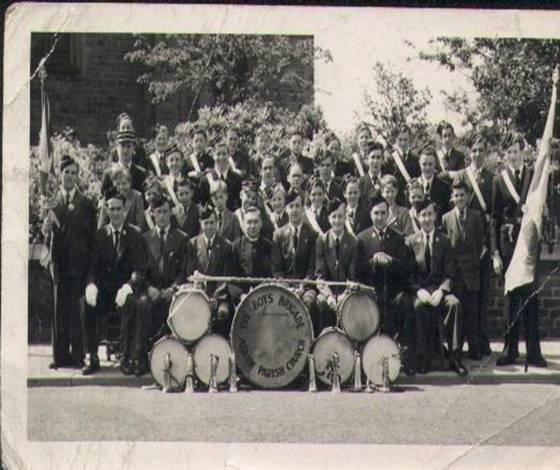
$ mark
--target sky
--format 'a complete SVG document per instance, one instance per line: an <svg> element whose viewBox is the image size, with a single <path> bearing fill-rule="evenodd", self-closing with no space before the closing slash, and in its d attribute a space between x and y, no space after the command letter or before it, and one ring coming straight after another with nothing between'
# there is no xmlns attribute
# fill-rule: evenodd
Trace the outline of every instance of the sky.
<svg viewBox="0 0 560 470"><path fill-rule="evenodd" d="M427 110L429 120L435 122L445 119L449 121L460 130L460 116L446 111L442 91L450 92L460 87L475 96L474 90L465 76L458 72L453 73L434 63L418 59L418 50L430 50L429 36L413 38L404 34L362 34L355 30L348 40L342 41L334 35L320 34L315 35L315 44L330 51L333 61L328 63L318 61L315 66L315 101L323 110L328 124L335 132L345 133L353 129L358 121L354 114L364 115L363 96L365 90L375 96L375 86L373 82L373 65L379 61L411 78L418 89L427 87L432 92L432 101ZM404 43L407 39L413 42L417 51Z"/></svg>

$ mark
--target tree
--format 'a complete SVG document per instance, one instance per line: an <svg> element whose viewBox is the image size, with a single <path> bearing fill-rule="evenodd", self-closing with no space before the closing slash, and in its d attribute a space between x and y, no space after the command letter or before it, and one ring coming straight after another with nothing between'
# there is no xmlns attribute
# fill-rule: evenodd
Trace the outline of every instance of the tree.
<svg viewBox="0 0 560 470"><path fill-rule="evenodd" d="M419 58L438 63L449 70L464 73L468 76L478 94L475 100L469 99L461 91L447 96L447 103L449 107L465 116L465 122L477 127L483 122L494 128L494 134L502 134L507 130L514 130L524 134L529 143L534 144L541 136L543 131L550 98L550 82L554 66L560 62L560 41L547 39L485 38L466 39L458 38L437 38L431 41L432 50L420 52ZM560 124L560 116L556 116L556 125Z"/></svg>
<svg viewBox="0 0 560 470"><path fill-rule="evenodd" d="M394 71L380 62L376 62L373 68L373 74L375 86L375 94L371 94L368 90L364 92L364 103L367 109L366 122L387 142L393 142L397 130L401 125L406 123L410 126L416 141L421 142L429 136L427 132L428 126L426 108L429 104L432 96L428 89L420 90L416 89L411 79L405 77L402 73Z"/></svg>
<svg viewBox="0 0 560 470"><path fill-rule="evenodd" d="M229 105L249 101L261 103L279 101L283 92L288 91L295 96L313 96L313 68L315 60L332 60L328 52L315 47L312 36L218 35L189 34L185 35L137 35L132 51L125 55L125 60L142 65L144 70L137 80L146 86L154 104L172 98L182 88L189 90L196 101L203 92L209 100L208 105Z"/></svg>

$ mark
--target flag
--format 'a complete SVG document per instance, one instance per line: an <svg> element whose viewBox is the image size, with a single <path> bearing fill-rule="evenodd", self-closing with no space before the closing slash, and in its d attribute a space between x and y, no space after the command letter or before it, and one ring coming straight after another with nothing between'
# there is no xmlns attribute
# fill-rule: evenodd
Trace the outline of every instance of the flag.
<svg viewBox="0 0 560 470"><path fill-rule="evenodd" d="M43 80L41 80L41 102L42 106L40 135L39 144L39 160L40 186L41 194L46 195L47 191L47 183L50 174L54 174L53 155L51 139L50 116L50 104L46 88Z"/></svg>
<svg viewBox="0 0 560 470"><path fill-rule="evenodd" d="M531 283L535 281L539 242L542 237L542 218L544 205L546 200L549 177L551 138L553 134L553 127L555 116L555 108L557 97L557 86L554 82L551 102L545 128L539 149L534 172L528 192L522 218L520 231L511 261L505 275L505 294L516 288Z"/></svg>

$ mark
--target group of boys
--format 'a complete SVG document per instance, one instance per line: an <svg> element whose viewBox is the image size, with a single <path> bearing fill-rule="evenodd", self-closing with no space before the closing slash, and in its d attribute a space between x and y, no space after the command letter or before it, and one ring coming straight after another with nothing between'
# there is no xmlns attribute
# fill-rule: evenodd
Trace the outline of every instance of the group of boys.
<svg viewBox="0 0 560 470"><path fill-rule="evenodd" d="M121 320L121 369L124 374L144 375L148 370L148 351L155 340L168 333L166 320L173 297L193 273L220 276L318 281L317 285L292 281L290 285L302 299L312 319L315 334L337 323L337 304L350 292L321 281L356 281L374 287L382 315L382 329L406 346L404 366L408 374L429 372L434 351L446 355L451 369L461 376L468 374L461 360L464 338L468 344L468 356L476 361L491 353L487 332L486 313L491 271L501 274L507 267L518 235L522 209L532 174L522 160L523 139L511 134L504 142L506 169L494 177L483 167L489 146L482 135L473 135L468 158L453 146L454 128L447 122L438 127L442 150L427 146L417 154L411 151L411 130L404 125L399 131L392 154L374 139L368 126L358 128L358 150L348 161L341 156L341 143L333 133L327 135L325 148L310 159L303 154L304 135L296 131L290 136L290 151L280 156L270 151L271 139L265 128L257 131L255 151L251 156L239 147L239 131L232 126L224 138L208 146L205 129L194 128L191 153L185 156L176 144L170 144L167 129L161 127L155 136L156 151L140 162L135 155L136 135L129 117L119 120L116 161L103 175L103 198L98 209L78 189L78 162L65 155L60 163L61 185L54 208L45 220L44 232L51 247L55 276L55 309L53 331L53 367L78 366L86 376L98 370L99 321L111 312L119 312ZM525 324L529 364L547 366L540 352L537 317L538 301L527 286L506 295L507 325L505 347L497 365L513 364L518 358L519 315ZM196 284L209 298L213 315L212 330L228 337L235 308L251 288L251 284L214 281Z"/></svg>

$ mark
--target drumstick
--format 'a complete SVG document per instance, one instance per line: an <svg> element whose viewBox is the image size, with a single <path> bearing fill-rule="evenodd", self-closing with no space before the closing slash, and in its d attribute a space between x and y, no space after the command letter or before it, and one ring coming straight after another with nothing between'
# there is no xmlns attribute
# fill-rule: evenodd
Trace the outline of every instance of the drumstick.
<svg viewBox="0 0 560 470"><path fill-rule="evenodd" d="M302 279L267 278L247 277L223 276L212 276L200 274L188 276L188 280L192 282L199 282L203 281L216 282L251 283L284 283L305 284L316 285L323 284L329 286L347 287L354 286L358 287L361 289L375 292L374 288L361 283L356 282L326 281L322 280Z"/></svg>

